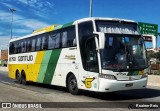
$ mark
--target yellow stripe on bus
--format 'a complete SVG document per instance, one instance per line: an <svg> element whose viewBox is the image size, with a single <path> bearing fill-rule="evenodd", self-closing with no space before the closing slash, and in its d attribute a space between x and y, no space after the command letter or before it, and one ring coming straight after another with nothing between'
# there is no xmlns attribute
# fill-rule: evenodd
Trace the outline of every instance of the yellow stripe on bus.
<svg viewBox="0 0 160 111"><path fill-rule="evenodd" d="M40 69L40 68L44 54L44 51L41 51L37 53L37 56L34 64L32 68L34 68L33 72L34 70L33 74L34 73L31 78L32 78L32 81L35 82L37 81L35 80L37 80Z"/></svg>

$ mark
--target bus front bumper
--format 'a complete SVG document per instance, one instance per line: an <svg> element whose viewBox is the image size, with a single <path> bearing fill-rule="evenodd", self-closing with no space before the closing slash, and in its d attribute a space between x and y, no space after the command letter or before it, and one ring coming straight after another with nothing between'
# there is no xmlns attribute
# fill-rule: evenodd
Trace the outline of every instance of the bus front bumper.
<svg viewBox="0 0 160 111"><path fill-rule="evenodd" d="M99 90L97 91L102 92L111 92L124 90L139 89L145 88L147 84L147 76L146 78L138 79L140 80L128 81L122 81L112 80L101 78L99 80Z"/></svg>

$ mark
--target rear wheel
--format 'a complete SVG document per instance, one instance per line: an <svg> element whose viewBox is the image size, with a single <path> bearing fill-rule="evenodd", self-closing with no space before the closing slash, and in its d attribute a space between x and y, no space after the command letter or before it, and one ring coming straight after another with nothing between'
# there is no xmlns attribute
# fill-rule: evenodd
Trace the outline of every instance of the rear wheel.
<svg viewBox="0 0 160 111"><path fill-rule="evenodd" d="M22 77L22 84L26 85L27 84L25 72L23 70L21 74L22 75L21 79Z"/></svg>
<svg viewBox="0 0 160 111"><path fill-rule="evenodd" d="M18 70L16 73L16 79L19 84L23 83L22 82L21 74L20 74Z"/></svg>
<svg viewBox="0 0 160 111"><path fill-rule="evenodd" d="M74 75L71 75L68 79L68 89L71 94L76 95L78 94L78 88L77 81Z"/></svg>

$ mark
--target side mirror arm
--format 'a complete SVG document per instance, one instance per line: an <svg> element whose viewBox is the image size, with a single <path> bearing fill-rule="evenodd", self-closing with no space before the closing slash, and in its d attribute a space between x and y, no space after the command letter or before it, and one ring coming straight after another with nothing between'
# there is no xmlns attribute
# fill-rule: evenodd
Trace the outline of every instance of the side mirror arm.
<svg viewBox="0 0 160 111"><path fill-rule="evenodd" d="M97 35L98 43L97 41L98 45L97 50L104 49L105 45L105 34L101 32L93 32L93 34Z"/></svg>

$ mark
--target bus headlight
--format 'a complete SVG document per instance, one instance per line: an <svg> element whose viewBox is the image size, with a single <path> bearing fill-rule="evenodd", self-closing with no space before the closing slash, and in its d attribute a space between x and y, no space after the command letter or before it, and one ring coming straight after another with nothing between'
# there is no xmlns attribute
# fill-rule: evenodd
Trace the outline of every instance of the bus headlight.
<svg viewBox="0 0 160 111"><path fill-rule="evenodd" d="M114 75L104 74L100 74L99 77L102 78L114 80L116 80L116 77Z"/></svg>

